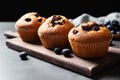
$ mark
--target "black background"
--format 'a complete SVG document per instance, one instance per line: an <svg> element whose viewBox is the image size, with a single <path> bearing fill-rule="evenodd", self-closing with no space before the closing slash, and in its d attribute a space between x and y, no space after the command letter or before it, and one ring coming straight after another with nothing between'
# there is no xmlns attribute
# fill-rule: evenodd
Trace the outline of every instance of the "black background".
<svg viewBox="0 0 120 80"><path fill-rule="evenodd" d="M42 16L48 17L54 14L61 14L67 17L68 18L75 18L84 13L87 13L93 16L97 17L101 16L105 16L111 12L118 12L120 11L120 7L119 3L120 4L119 0L107 0L109 1L102 0L104 1L100 0L93 1L91 0L82 0L82 3L81 0L17 0L13 1L11 0L7 1L5 0L0 3L0 21L15 21L19 18L24 14L28 12L32 12L33 11L37 12Z"/></svg>

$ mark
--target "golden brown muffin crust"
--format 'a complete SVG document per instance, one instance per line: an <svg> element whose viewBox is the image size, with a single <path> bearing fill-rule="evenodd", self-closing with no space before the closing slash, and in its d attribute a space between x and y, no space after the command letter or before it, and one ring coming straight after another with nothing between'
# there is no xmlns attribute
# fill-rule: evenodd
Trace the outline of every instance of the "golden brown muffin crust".
<svg viewBox="0 0 120 80"><path fill-rule="evenodd" d="M68 35L69 32L74 26L67 18L61 15L53 15L48 18L47 19L41 26L40 28L39 26L38 33L38 34L43 45L45 47L49 49L54 49L55 47L64 48L69 46Z"/></svg>
<svg viewBox="0 0 120 80"><path fill-rule="evenodd" d="M43 25L41 25L41 27L38 29L38 34L42 35L42 34L49 34L49 35L52 35L52 34L68 34L69 31L70 29L73 28L73 24L70 23L67 18L61 15L54 15L50 17L43 23ZM55 16L56 17L57 16L57 17L60 17L60 19L57 20L57 19L55 21L53 20ZM53 21L53 22L52 22Z"/></svg>
<svg viewBox="0 0 120 80"><path fill-rule="evenodd" d="M15 26L18 30L19 28L26 29L38 29L38 28L46 19L46 18L41 16L36 12L31 12L27 13L24 15L16 22Z"/></svg>
<svg viewBox="0 0 120 80"><path fill-rule="evenodd" d="M86 23L81 23L83 24L76 26L78 27L75 27L72 29L71 30L69 33L69 35L68 35L71 40L76 42L80 42L78 41L83 42L81 41L85 42L86 39L89 43L89 41L92 42L95 40L96 41L102 41L109 40L112 36L110 32L106 27L102 25L98 25L97 23L93 22L88 22Z"/></svg>
<svg viewBox="0 0 120 80"><path fill-rule="evenodd" d="M28 13L27 13L22 16L16 21L15 26L16 30L19 34L19 35L23 41L28 42L33 42L40 41L37 33L39 27L43 24L46 19L45 17L41 17L37 12L30 12Z"/></svg>

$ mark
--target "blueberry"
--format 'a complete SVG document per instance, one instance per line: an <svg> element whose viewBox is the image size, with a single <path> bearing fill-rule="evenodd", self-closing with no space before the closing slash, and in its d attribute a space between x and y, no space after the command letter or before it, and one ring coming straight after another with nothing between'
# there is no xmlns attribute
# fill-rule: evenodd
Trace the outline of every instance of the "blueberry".
<svg viewBox="0 0 120 80"><path fill-rule="evenodd" d="M106 26L110 24L112 22L110 20L104 23L105 27Z"/></svg>
<svg viewBox="0 0 120 80"><path fill-rule="evenodd" d="M77 34L78 32L78 30L73 30L73 34Z"/></svg>
<svg viewBox="0 0 120 80"><path fill-rule="evenodd" d="M120 31L117 31L116 34L120 34Z"/></svg>
<svg viewBox="0 0 120 80"><path fill-rule="evenodd" d="M95 27L94 25L93 30L97 31L101 29L100 28L96 26Z"/></svg>
<svg viewBox="0 0 120 80"><path fill-rule="evenodd" d="M91 26L83 25L81 26L83 30L88 31L92 30L92 27Z"/></svg>
<svg viewBox="0 0 120 80"><path fill-rule="evenodd" d="M62 49L60 48L54 48L54 52L59 55L62 54Z"/></svg>
<svg viewBox="0 0 120 80"><path fill-rule="evenodd" d="M38 19L39 22L41 23L42 22L42 18Z"/></svg>
<svg viewBox="0 0 120 80"><path fill-rule="evenodd" d="M111 20L111 23L110 24L117 26L119 25L119 22L116 20Z"/></svg>
<svg viewBox="0 0 120 80"><path fill-rule="evenodd" d="M110 46L113 46L113 40L110 41Z"/></svg>
<svg viewBox="0 0 120 80"><path fill-rule="evenodd" d="M105 26L110 30L112 34L120 34L120 25L118 20L112 19L114 20L110 20L104 23Z"/></svg>
<svg viewBox="0 0 120 80"><path fill-rule="evenodd" d="M117 31L115 30L111 30L112 35L113 34L116 34Z"/></svg>
<svg viewBox="0 0 120 80"><path fill-rule="evenodd" d="M62 54L66 57L70 57L71 52L69 48L65 48L62 50Z"/></svg>
<svg viewBox="0 0 120 80"><path fill-rule="evenodd" d="M27 55L29 55L25 52L20 52L20 55L19 55L22 61L23 60L28 60Z"/></svg>
<svg viewBox="0 0 120 80"><path fill-rule="evenodd" d="M30 22L31 20L31 18L26 18L25 21Z"/></svg>
<svg viewBox="0 0 120 80"><path fill-rule="evenodd" d="M61 21L63 22L58 21L62 19L63 18L59 15L54 15L51 21L52 25L53 26L58 25L56 24L63 25L65 22L65 20Z"/></svg>
<svg viewBox="0 0 120 80"><path fill-rule="evenodd" d="M110 25L105 26L110 30L113 30L114 28L114 26L109 24Z"/></svg>

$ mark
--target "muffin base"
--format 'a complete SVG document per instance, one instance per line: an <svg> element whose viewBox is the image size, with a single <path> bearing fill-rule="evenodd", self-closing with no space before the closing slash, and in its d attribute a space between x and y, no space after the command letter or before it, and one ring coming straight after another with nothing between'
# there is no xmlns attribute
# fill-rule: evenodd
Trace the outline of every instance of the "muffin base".
<svg viewBox="0 0 120 80"><path fill-rule="evenodd" d="M17 31L19 35L23 41L32 43L33 42L40 42L39 36L38 36L37 32L33 30L34 31L30 30L26 31L28 30L24 31L26 30L17 30Z"/></svg>
<svg viewBox="0 0 120 80"><path fill-rule="evenodd" d="M44 36L40 36L41 44L42 42L43 46L49 49L53 49L57 47L62 48L68 47L69 46L69 42L67 37L65 36L67 35L42 35Z"/></svg>
<svg viewBox="0 0 120 80"><path fill-rule="evenodd" d="M100 58L106 56L108 54L108 50L110 42L109 41L95 42L90 43L86 42L87 43L82 43L78 42L80 43L70 41L71 47L74 54L79 57L84 58L90 59L95 58Z"/></svg>

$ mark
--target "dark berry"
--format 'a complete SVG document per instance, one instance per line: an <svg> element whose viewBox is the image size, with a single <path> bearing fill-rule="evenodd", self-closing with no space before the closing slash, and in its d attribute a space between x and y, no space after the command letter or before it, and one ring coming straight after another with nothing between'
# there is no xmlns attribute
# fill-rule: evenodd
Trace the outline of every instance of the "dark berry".
<svg viewBox="0 0 120 80"><path fill-rule="evenodd" d="M111 39L110 44L110 46L113 46L113 41Z"/></svg>
<svg viewBox="0 0 120 80"><path fill-rule="evenodd" d="M111 23L109 24L117 26L119 25L119 22L116 20L111 20Z"/></svg>
<svg viewBox="0 0 120 80"><path fill-rule="evenodd" d="M52 20L55 21L61 20L63 18L59 15L54 15Z"/></svg>
<svg viewBox="0 0 120 80"><path fill-rule="evenodd" d="M42 18L38 19L39 22L41 23L42 22Z"/></svg>
<svg viewBox="0 0 120 80"><path fill-rule="evenodd" d="M92 30L92 27L91 26L83 25L81 26L83 30L88 31Z"/></svg>
<svg viewBox="0 0 120 80"><path fill-rule="evenodd" d="M110 24L112 22L110 20L104 23L105 27L106 26Z"/></svg>
<svg viewBox="0 0 120 80"><path fill-rule="evenodd" d="M35 13L35 16L37 17L41 16L37 13Z"/></svg>
<svg viewBox="0 0 120 80"><path fill-rule="evenodd" d="M106 22L105 23L104 25L110 30L112 34L120 34L120 25L118 20L112 19L114 20L110 20Z"/></svg>
<svg viewBox="0 0 120 80"><path fill-rule="evenodd" d="M59 15L54 15L51 21L53 27L54 26L58 24L59 25L63 25L65 22L65 20L59 21L60 20L63 18Z"/></svg>
<svg viewBox="0 0 120 80"><path fill-rule="evenodd" d="M69 48L65 48L62 50L62 54L66 57L70 57L71 52Z"/></svg>
<svg viewBox="0 0 120 80"><path fill-rule="evenodd" d="M20 55L19 55L22 61L23 60L28 60L27 55L29 55L25 52L20 52Z"/></svg>
<svg viewBox="0 0 120 80"><path fill-rule="evenodd" d="M100 28L96 26L95 27L94 25L93 30L97 31L101 29Z"/></svg>
<svg viewBox="0 0 120 80"><path fill-rule="evenodd" d="M62 53L62 49L60 48L54 48L54 52L59 55L63 54Z"/></svg>
<svg viewBox="0 0 120 80"><path fill-rule="evenodd" d="M78 30L73 30L73 34L77 34L78 32Z"/></svg>
<svg viewBox="0 0 120 80"><path fill-rule="evenodd" d="M105 26L110 30L113 30L114 28L114 26L109 24L110 25Z"/></svg>
<svg viewBox="0 0 120 80"><path fill-rule="evenodd" d="M63 25L63 23L62 22L58 22L55 24Z"/></svg>
<svg viewBox="0 0 120 80"><path fill-rule="evenodd" d="M25 21L30 22L31 20L31 18L26 18Z"/></svg>
<svg viewBox="0 0 120 80"><path fill-rule="evenodd" d="M113 34L116 34L117 31L113 30L111 30L112 35Z"/></svg>
<svg viewBox="0 0 120 80"><path fill-rule="evenodd" d="M120 31L117 31L116 34L120 34Z"/></svg>

